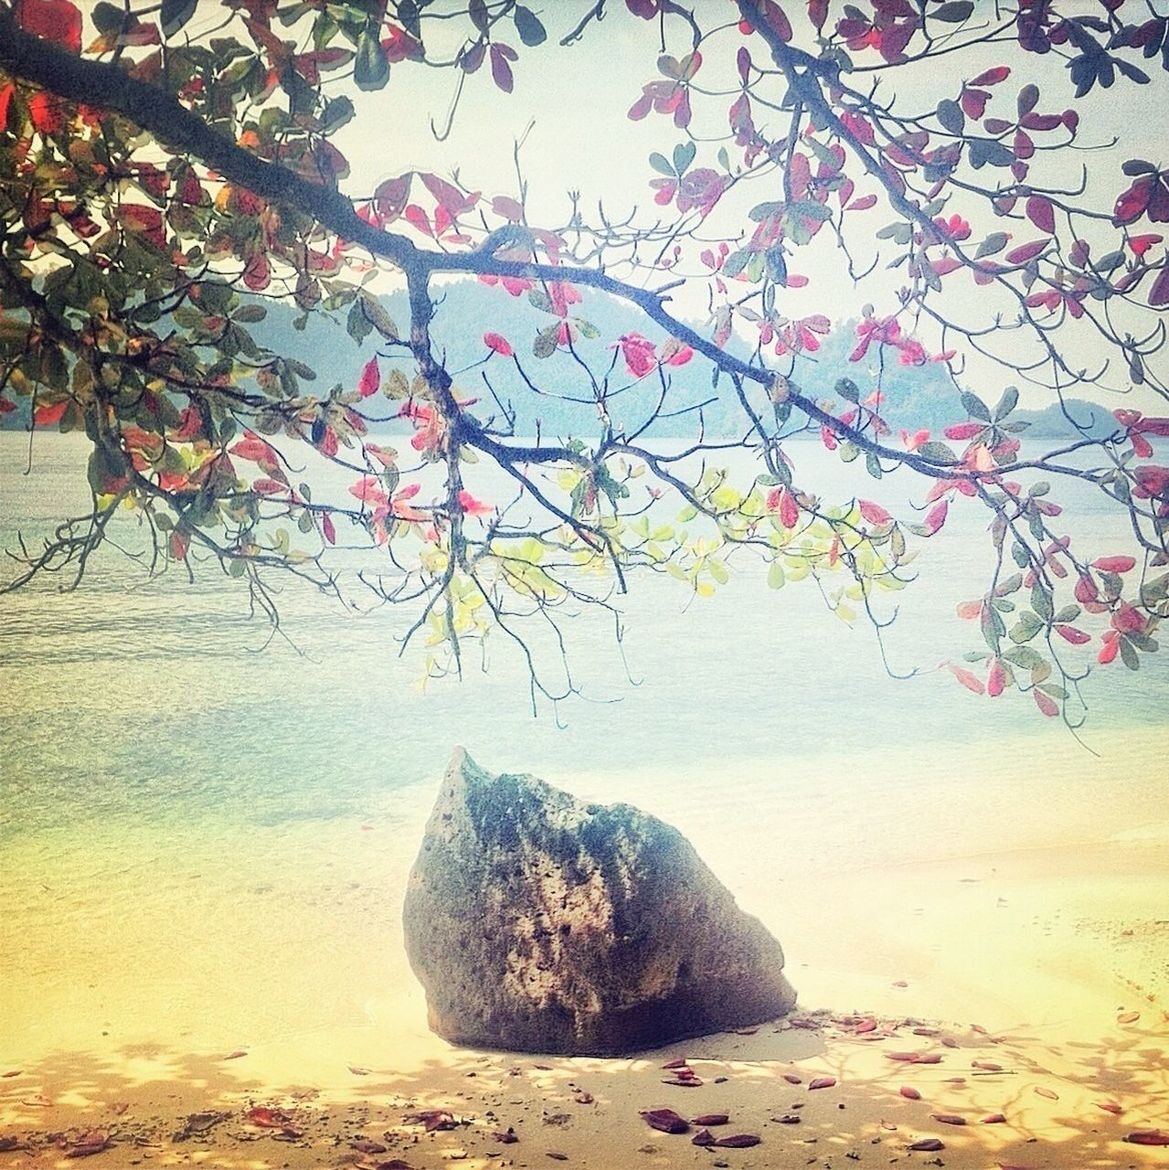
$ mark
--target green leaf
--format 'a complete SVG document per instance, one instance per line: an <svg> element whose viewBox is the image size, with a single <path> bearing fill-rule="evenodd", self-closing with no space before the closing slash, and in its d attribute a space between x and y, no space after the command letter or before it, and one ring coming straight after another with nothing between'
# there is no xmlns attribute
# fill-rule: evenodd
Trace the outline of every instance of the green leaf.
<svg viewBox="0 0 1169 1170"><path fill-rule="evenodd" d="M844 398L854 403L859 403L859 389L854 381L849 378L846 377L838 379L836 383L835 388L837 393Z"/></svg>
<svg viewBox="0 0 1169 1170"><path fill-rule="evenodd" d="M1009 241L1007 232L997 231L988 235L979 245L975 254L975 259L979 259L996 254L1001 251Z"/></svg>
<svg viewBox="0 0 1169 1170"><path fill-rule="evenodd" d="M965 126L965 115L958 103L952 99L947 98L940 101L936 110L936 115L940 124L949 132L956 135L962 134Z"/></svg>
<svg viewBox="0 0 1169 1170"><path fill-rule="evenodd" d="M361 302L355 299L351 305L347 316L346 327L349 335L359 346L372 331L372 324L362 310Z"/></svg>
<svg viewBox="0 0 1169 1170"><path fill-rule="evenodd" d="M925 459L944 464L955 464L959 462L958 457L945 444L934 441L923 443L916 452Z"/></svg>
<svg viewBox="0 0 1169 1170"><path fill-rule="evenodd" d="M197 7L197 0L162 0L160 14L161 29L164 37L169 38L179 31L193 16Z"/></svg>
<svg viewBox="0 0 1169 1170"><path fill-rule="evenodd" d="M961 401L970 416L983 421L991 422L991 414L989 409L978 396L965 390L961 395Z"/></svg>
<svg viewBox="0 0 1169 1170"><path fill-rule="evenodd" d="M1015 386L1007 386L993 412L993 421L998 422L1013 412L1018 402L1019 392Z"/></svg>
<svg viewBox="0 0 1169 1170"><path fill-rule="evenodd" d="M513 16L518 34L523 44L530 47L541 44L547 37L546 29L537 16L529 9L521 5L517 5L514 11Z"/></svg>
<svg viewBox="0 0 1169 1170"><path fill-rule="evenodd" d="M974 10L973 0L949 0L926 14L933 19L948 23L962 23L970 17Z"/></svg>
<svg viewBox="0 0 1169 1170"><path fill-rule="evenodd" d="M1139 655L1128 638L1122 635L1119 639L1119 648L1120 656L1125 666L1132 671L1137 671L1140 667Z"/></svg>
<svg viewBox="0 0 1169 1170"><path fill-rule="evenodd" d="M675 146L673 150L673 164L675 172L680 176L685 172L693 161L696 154L696 145L692 142L686 142Z"/></svg>
<svg viewBox="0 0 1169 1170"><path fill-rule="evenodd" d="M1034 637L1043 628L1043 623L1032 611L1024 610L1019 615L1016 623L1009 633L1011 640L1017 643L1024 643Z"/></svg>
<svg viewBox="0 0 1169 1170"><path fill-rule="evenodd" d="M784 570L782 564L778 561L773 561L769 569L767 581L769 588L776 589L782 588L786 581Z"/></svg>
<svg viewBox="0 0 1169 1170"><path fill-rule="evenodd" d="M390 77L390 64L373 28L367 27L358 41L353 75L355 84L363 91L373 91L383 89Z"/></svg>
<svg viewBox="0 0 1169 1170"><path fill-rule="evenodd" d="M660 153L655 151L649 155L649 162L652 167L660 173L671 178L675 176L676 172L668 159Z"/></svg>
<svg viewBox="0 0 1169 1170"><path fill-rule="evenodd" d="M533 343L533 355L541 359L549 357L556 351L560 326L559 321L542 329L537 335Z"/></svg>
<svg viewBox="0 0 1169 1170"><path fill-rule="evenodd" d="M1023 669L1030 670L1040 669L1046 665L1046 659L1031 647L1020 645L1007 650L1002 654L1003 658Z"/></svg>
<svg viewBox="0 0 1169 1170"><path fill-rule="evenodd" d="M1051 591L1038 582L1031 590L1031 605L1035 612L1046 622L1051 622L1054 612Z"/></svg>

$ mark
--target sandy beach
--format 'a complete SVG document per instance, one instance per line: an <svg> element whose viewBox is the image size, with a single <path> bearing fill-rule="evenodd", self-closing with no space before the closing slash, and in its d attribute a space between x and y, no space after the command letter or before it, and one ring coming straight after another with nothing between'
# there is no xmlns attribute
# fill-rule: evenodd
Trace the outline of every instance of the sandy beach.
<svg viewBox="0 0 1169 1170"><path fill-rule="evenodd" d="M622 1060L548 1058L452 1048L426 1030L424 1000L401 951L400 896L435 789L396 790L366 819L284 822L263 831L174 824L169 831L112 832L101 823L19 839L6 850L0 921L5 976L0 1002L0 1169L76 1164L237 1168L404 1167L754 1167L931 1165L975 1169L1169 1166L1169 1148L1125 1139L1169 1130L1169 807L1164 800L1164 735L1142 731L1092 758L1064 734L1016 745L1011 770L967 750L939 751L926 771L885 754L787 755L775 770L808 778L781 806L769 768L682 784L676 775L639 774L636 802L680 827L740 901L782 940L801 1002L792 1016L745 1034L718 1034ZM618 776L546 776L585 796L608 800L624 795ZM689 1119L727 1116L674 1135L653 1128L641 1115L665 1108ZM841 805L830 776L846 768L872 777ZM683 1059L695 1077L686 1086L666 1067ZM759 1144L694 1145L748 1135ZM960 768L968 783L937 784Z"/></svg>

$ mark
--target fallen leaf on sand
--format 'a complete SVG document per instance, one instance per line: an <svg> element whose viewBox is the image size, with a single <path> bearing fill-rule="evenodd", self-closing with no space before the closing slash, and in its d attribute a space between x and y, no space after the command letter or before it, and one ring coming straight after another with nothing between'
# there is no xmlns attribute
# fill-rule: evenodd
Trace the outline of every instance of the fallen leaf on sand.
<svg viewBox="0 0 1169 1170"><path fill-rule="evenodd" d="M1109 1101L1110 1102L1094 1102L1099 1108L1114 1115L1118 1115L1123 1112L1123 1108L1118 1103Z"/></svg>
<svg viewBox="0 0 1169 1170"><path fill-rule="evenodd" d="M699 1087L703 1084L702 1080L695 1075L691 1074L690 1076L683 1076L679 1075L671 1078L663 1078L661 1083L671 1085L683 1087Z"/></svg>
<svg viewBox="0 0 1169 1170"><path fill-rule="evenodd" d="M703 1147L709 1147L715 1145L716 1140L708 1129L703 1128L692 1137L692 1145Z"/></svg>
<svg viewBox="0 0 1169 1170"><path fill-rule="evenodd" d="M757 1135L743 1133L729 1136L716 1140L714 1145L721 1148L748 1148L760 1144L761 1138Z"/></svg>
<svg viewBox="0 0 1169 1170"><path fill-rule="evenodd" d="M264 1128L270 1128L283 1129L290 1122L291 1118L281 1110L262 1106L253 1108L244 1115L251 1124Z"/></svg>
<svg viewBox="0 0 1169 1170"><path fill-rule="evenodd" d="M52 1107L53 1101L42 1093L31 1097L22 1099L20 1103L27 1106L42 1107Z"/></svg>
<svg viewBox="0 0 1169 1170"><path fill-rule="evenodd" d="M663 1069L668 1070L672 1070L684 1068L688 1066L688 1060L685 1058L677 1058L659 1066Z"/></svg>
<svg viewBox="0 0 1169 1170"><path fill-rule="evenodd" d="M1129 1011L1118 1014L1117 1018L1117 1023L1123 1025L1137 1022L1140 1018L1141 1013L1138 1011Z"/></svg>
<svg viewBox="0 0 1169 1170"><path fill-rule="evenodd" d="M172 1141L182 1141L193 1136L206 1134L217 1125L229 1119L231 1114L224 1112L200 1112L189 1115L183 1127L172 1136Z"/></svg>
<svg viewBox="0 0 1169 1170"><path fill-rule="evenodd" d="M371 1069L362 1066L348 1065L348 1069L353 1075L364 1076L370 1075Z"/></svg>
<svg viewBox="0 0 1169 1170"><path fill-rule="evenodd" d="M899 1092L902 1097L912 1100L921 1100L921 1094L917 1089L910 1086L901 1086Z"/></svg>
<svg viewBox="0 0 1169 1170"><path fill-rule="evenodd" d="M369 1154L377 1154L386 1152L387 1148L384 1144L368 1139L359 1139L349 1143L351 1147L359 1152Z"/></svg>
<svg viewBox="0 0 1169 1170"><path fill-rule="evenodd" d="M567 1154L557 1151L547 1151L547 1157L559 1161L568 1161L569 1159Z"/></svg>
<svg viewBox="0 0 1169 1170"><path fill-rule="evenodd" d="M979 1119L981 1124L994 1124L1005 1123L1007 1119L1003 1113L993 1113L984 1116Z"/></svg>
<svg viewBox="0 0 1169 1170"><path fill-rule="evenodd" d="M958 1040L952 1036L948 1035L943 1035L939 1037L941 1043L945 1046L949 1048L955 1049L960 1047Z"/></svg>
<svg viewBox="0 0 1169 1170"><path fill-rule="evenodd" d="M802 1083L802 1078L795 1074L791 1073L783 1073L783 1079L790 1084L797 1085Z"/></svg>
<svg viewBox="0 0 1169 1170"><path fill-rule="evenodd" d="M935 1120L942 1123L959 1126L963 1126L967 1124L966 1119L960 1115L949 1113L934 1113L930 1116Z"/></svg>
<svg viewBox="0 0 1169 1170"><path fill-rule="evenodd" d="M673 1110L666 1108L643 1111L640 1114L650 1127L669 1134L682 1134L689 1131L689 1123Z"/></svg>
<svg viewBox="0 0 1169 1170"><path fill-rule="evenodd" d="M725 1125L729 1122L729 1115L722 1113L710 1113L701 1115L691 1119L693 1124L704 1127Z"/></svg>
<svg viewBox="0 0 1169 1170"><path fill-rule="evenodd" d="M6 1079L16 1077L22 1074L23 1069L13 1069L0 1074L0 1079Z"/></svg>
<svg viewBox="0 0 1169 1170"><path fill-rule="evenodd" d="M109 1147L110 1143L108 1133L103 1130L91 1130L81 1135L65 1152L65 1158L78 1158L93 1155L103 1151Z"/></svg>
<svg viewBox="0 0 1169 1170"><path fill-rule="evenodd" d="M800 1124L801 1120L800 1115L793 1113L788 1113L771 1119L781 1124L789 1125Z"/></svg>
<svg viewBox="0 0 1169 1170"><path fill-rule="evenodd" d="M897 980L892 983L892 986L898 988L908 988L908 982L904 980Z"/></svg>
<svg viewBox="0 0 1169 1170"><path fill-rule="evenodd" d="M966 1078L961 1076L957 1076L953 1077L947 1078L942 1082L946 1084L961 1085L966 1084Z"/></svg>
<svg viewBox="0 0 1169 1170"><path fill-rule="evenodd" d="M917 1051L900 1052L886 1053L887 1058L899 1062L918 1064L940 1064L942 1059L941 1054L925 1053Z"/></svg>
<svg viewBox="0 0 1169 1170"><path fill-rule="evenodd" d="M936 1138L925 1138L912 1143L907 1147L911 1151L925 1151L929 1152L942 1150L946 1147L941 1140Z"/></svg>
<svg viewBox="0 0 1169 1170"><path fill-rule="evenodd" d="M1054 1100L1059 1100L1058 1094L1044 1086L1035 1086L1034 1091L1036 1094L1047 1099Z"/></svg>
<svg viewBox="0 0 1169 1170"><path fill-rule="evenodd" d="M1142 1129L1130 1132L1123 1139L1127 1142L1147 1146L1169 1146L1169 1131L1158 1129Z"/></svg>
<svg viewBox="0 0 1169 1170"><path fill-rule="evenodd" d="M753 1027L751 1028L741 1028L733 1030L736 1035L747 1036L755 1035L758 1031L758 1027Z"/></svg>
<svg viewBox="0 0 1169 1170"><path fill-rule="evenodd" d="M985 1071L996 1072L1002 1071L1002 1065L992 1062L977 1060L971 1062L973 1068Z"/></svg>
<svg viewBox="0 0 1169 1170"><path fill-rule="evenodd" d="M223 1057L222 1060L232 1060L241 1058L247 1055L247 1051L242 1049L236 1049Z"/></svg>
<svg viewBox="0 0 1169 1170"><path fill-rule="evenodd" d="M834 1087L837 1082L835 1077L829 1076L815 1077L808 1085L809 1090L813 1090Z"/></svg>

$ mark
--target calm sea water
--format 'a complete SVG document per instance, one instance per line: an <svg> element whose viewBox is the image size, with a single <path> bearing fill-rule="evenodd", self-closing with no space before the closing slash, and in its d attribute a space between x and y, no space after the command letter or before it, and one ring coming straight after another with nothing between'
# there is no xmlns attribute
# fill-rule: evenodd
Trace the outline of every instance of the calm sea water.
<svg viewBox="0 0 1169 1170"><path fill-rule="evenodd" d="M886 643L893 668L924 672L904 682L887 676L870 629L845 625L828 613L811 580L771 592L748 557L714 599L695 599L670 578L637 578L625 605L624 665L607 622L587 615L567 622L571 667L585 695L532 715L522 663L496 644L486 674L472 655L466 678L419 685L423 661L414 648L399 658L398 640L411 616L387 608L360 615L302 588L285 585L280 598L285 628L296 649L279 639L261 651L268 635L263 621L249 619L245 591L208 566L191 585L176 572L154 582L112 551L96 560L78 590L60 593L52 578L0 600L0 754L3 832L19 834L92 818L250 820L263 824L358 813L371 794L437 776L457 743L490 766L564 777L578 772L627 775L629 799L636 801L639 770L676 768L680 778L715 772L733 763L856 751L926 755L939 743L977 743L1029 735L1044 723L1029 699L978 700L932 667L977 645L975 629L953 616L955 603L980 594L990 565L984 515L970 507L953 509L951 524L921 552L918 583L898 596L902 612ZM54 518L85 505L84 441L74 436L36 435L32 474L23 474L28 436L3 432L0 436L0 537L11 548L17 530L35 538ZM1169 652L1143 657L1141 672L1095 670L1083 686L1091 711L1087 742L1131 724L1164 725L1169 707ZM915 485L888 479L878 486L811 445L797 455L825 496L858 492L897 504ZM1079 546L1113 554L1126 546L1125 527L1082 496L1069 522ZM844 773L840 786L864 782ZM133 520L122 529L134 543Z"/></svg>

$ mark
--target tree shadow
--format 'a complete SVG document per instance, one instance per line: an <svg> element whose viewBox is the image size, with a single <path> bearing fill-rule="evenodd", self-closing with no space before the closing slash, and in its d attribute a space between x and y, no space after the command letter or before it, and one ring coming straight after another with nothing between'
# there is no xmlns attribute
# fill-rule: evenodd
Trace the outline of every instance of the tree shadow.
<svg viewBox="0 0 1169 1170"><path fill-rule="evenodd" d="M1127 1132L1167 1124L1169 1077L1165 1038L1152 1027L1119 1029L1105 1043L1048 1043L1041 1034L989 1034L973 1029L820 1012L795 1016L749 1033L724 1033L621 1059L549 1057L451 1048L412 1067L347 1068L315 1084L264 1077L248 1069L248 1056L185 1053L160 1045L132 1045L105 1056L61 1051L0 1080L0 1170L51 1165L102 1137L93 1165L201 1163L230 1170L403 1164L422 1170L456 1161L468 1167L549 1164L549 1155L565 1154L572 1164L604 1170L631 1165L718 1164L764 1167L907 1164L956 1167L1097 1168L1161 1164L1164 1153L1124 1142ZM659 1133L640 1119L641 1112L664 1107L689 1118L726 1112L729 1124L710 1127L711 1134L750 1133L762 1139L753 1149L696 1148L690 1136ZM671 1064L682 1058L698 1083L678 1085Z"/></svg>

